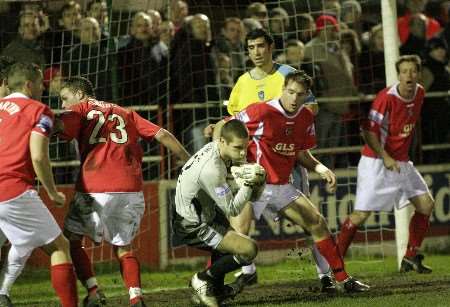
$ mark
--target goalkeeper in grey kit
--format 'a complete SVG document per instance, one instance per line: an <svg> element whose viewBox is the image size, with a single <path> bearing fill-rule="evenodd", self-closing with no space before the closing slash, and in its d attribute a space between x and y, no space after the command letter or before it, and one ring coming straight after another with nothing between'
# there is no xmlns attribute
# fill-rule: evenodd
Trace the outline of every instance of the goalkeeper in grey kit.
<svg viewBox="0 0 450 307"><path fill-rule="evenodd" d="M264 168L257 164L245 164L234 171L237 180L237 188L232 188L231 171L232 164L245 161L249 139L248 131L244 124L237 120L231 120L223 126L219 140L207 144L192 157L183 167L177 182L175 199L176 209L172 222L175 235L188 245L212 252L212 265L207 269L194 275L191 280L191 286L194 290L196 298L207 306L218 306L226 297L234 296L235 292L224 284L225 275L251 262L257 256L257 247L256 242L247 236L238 233L231 229L228 221L228 217L238 215L245 204L249 201L259 198L259 193L264 189L265 177Z"/></svg>

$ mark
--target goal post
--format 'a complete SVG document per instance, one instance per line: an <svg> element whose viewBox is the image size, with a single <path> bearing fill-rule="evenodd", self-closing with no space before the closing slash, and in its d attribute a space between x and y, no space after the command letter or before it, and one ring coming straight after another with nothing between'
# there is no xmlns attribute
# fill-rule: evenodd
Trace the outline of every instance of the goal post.
<svg viewBox="0 0 450 307"><path fill-rule="evenodd" d="M384 51L386 78L386 85L388 86L394 84L397 80L397 73L395 67L395 63L399 57L399 42L397 26L397 19L396 0L382 0L381 3L382 16L383 36L385 49ZM399 269L404 254L406 250L409 236L408 226L412 210L411 206L408 206L400 209L395 208L395 233L397 253L397 259Z"/></svg>

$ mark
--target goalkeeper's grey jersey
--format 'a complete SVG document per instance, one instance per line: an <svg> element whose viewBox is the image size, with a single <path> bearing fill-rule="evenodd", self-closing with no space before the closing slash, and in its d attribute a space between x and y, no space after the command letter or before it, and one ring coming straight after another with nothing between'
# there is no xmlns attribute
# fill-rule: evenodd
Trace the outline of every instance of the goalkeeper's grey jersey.
<svg viewBox="0 0 450 307"><path fill-rule="evenodd" d="M212 142L207 144L193 156L189 159L187 163L183 166L182 171L178 178L175 198L176 212L186 220L194 224L211 222L215 216L215 206L217 206L223 211L226 216L236 216L251 196L251 188L244 186L240 188L236 195L233 194L226 180L227 176L227 167L220 156L217 142Z"/></svg>

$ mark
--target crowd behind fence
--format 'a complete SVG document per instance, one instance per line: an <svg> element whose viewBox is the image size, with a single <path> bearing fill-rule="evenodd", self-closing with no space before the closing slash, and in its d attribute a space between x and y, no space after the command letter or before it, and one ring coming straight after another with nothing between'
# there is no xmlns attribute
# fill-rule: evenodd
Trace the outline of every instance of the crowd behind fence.
<svg viewBox="0 0 450 307"><path fill-rule="evenodd" d="M332 167L345 167L356 164L357 152L362 142L359 131L360 121L365 118L373 96L385 86L384 48L379 4L374 1L268 1L264 3L245 1L229 5L225 2L195 1L195 6L183 1L160 1L159 7L152 7L152 1L147 1L147 9L116 9L112 1L95 0L91 1L65 1L1 2L0 7L0 54L11 57L18 61L31 62L40 65L44 73L45 94L42 100L55 110L60 109L59 90L64 77L79 75L89 78L95 86L97 98L135 108L146 118L173 131L192 153L206 142L202 133L202 128L228 114L222 103L229 98L230 92L238 77L252 66L245 51L245 34L255 28L266 28L274 37L274 60L307 71L314 79L314 93L318 99L320 108L316 123L318 130L318 154L323 154L325 163ZM449 93L450 85L448 54L450 31L448 16L449 5L444 2L437 8L434 1L423 7L416 1L406 1L398 3L398 24L401 54L418 54L423 60L422 84L428 92L423 109L421 122L416 137L416 148L426 149L426 155L419 149L413 155L415 161L423 163L448 163L450 131ZM76 153L72 145L57 140L52 143L51 152L54 165L59 167L59 182L71 182L73 175L72 165L76 159ZM145 149L149 162L145 169L145 178L171 177L171 162L157 145L148 145Z"/></svg>

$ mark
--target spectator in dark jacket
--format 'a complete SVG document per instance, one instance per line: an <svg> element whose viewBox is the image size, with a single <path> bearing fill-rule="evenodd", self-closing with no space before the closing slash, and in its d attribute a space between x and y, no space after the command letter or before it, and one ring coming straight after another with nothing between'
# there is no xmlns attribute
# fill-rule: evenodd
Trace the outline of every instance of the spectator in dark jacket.
<svg viewBox="0 0 450 307"><path fill-rule="evenodd" d="M46 51L47 64L56 65L54 64L60 65L64 55L67 51L80 42L79 37L79 32L80 22L82 18L80 5L74 1L69 1L61 8L61 16L59 20L59 25L56 29L46 32L44 42L44 47Z"/></svg>
<svg viewBox="0 0 450 307"><path fill-rule="evenodd" d="M1 55L12 57L16 62L32 63L37 64L43 69L46 61L44 52L38 37L41 35L41 30L38 17L36 14L29 12L25 12L21 14L19 21L18 35L12 42L8 44L2 52Z"/></svg>
<svg viewBox="0 0 450 307"><path fill-rule="evenodd" d="M144 105L156 100L156 97L151 97L150 93L151 79L154 69L151 57L151 51L152 45L151 41L152 27L152 21L149 15L143 12L137 12L133 18L129 30L129 35L122 37L119 41L118 65L120 80L120 104L125 106L134 105Z"/></svg>
<svg viewBox="0 0 450 307"><path fill-rule="evenodd" d="M87 17L81 20L80 31L80 44L75 46L68 51L64 56L62 68L63 68L63 76L67 77L80 75L86 77L92 82L96 89L96 96L101 100L109 100L113 99L113 89L117 88L113 82L115 59L111 50L115 50L115 46L109 46L109 40L102 40L100 26L96 19L91 17Z"/></svg>
<svg viewBox="0 0 450 307"><path fill-rule="evenodd" d="M184 27L177 32L170 48L171 53L170 60L170 85L171 103L184 103L216 101L218 99L217 88L217 68L211 44L211 35L209 19L206 15L200 14L196 14L187 20ZM189 132L186 137L185 144L191 143L189 146L192 152L199 150L204 144L203 129L206 124L206 108L200 108L193 111L185 110L176 117L182 121L181 125ZM190 124L194 127L189 128Z"/></svg>
<svg viewBox="0 0 450 307"><path fill-rule="evenodd" d="M448 46L444 40L436 37L429 40L426 46L424 60L424 64L422 72L423 84L427 92L448 92L450 89L450 77L449 72L446 67L448 63ZM422 140L424 144L444 144L450 142L450 108L448 95L444 97L426 98L422 110ZM441 150L428 153L424 156L424 162L430 162L434 163L447 162L450 154L448 150Z"/></svg>

